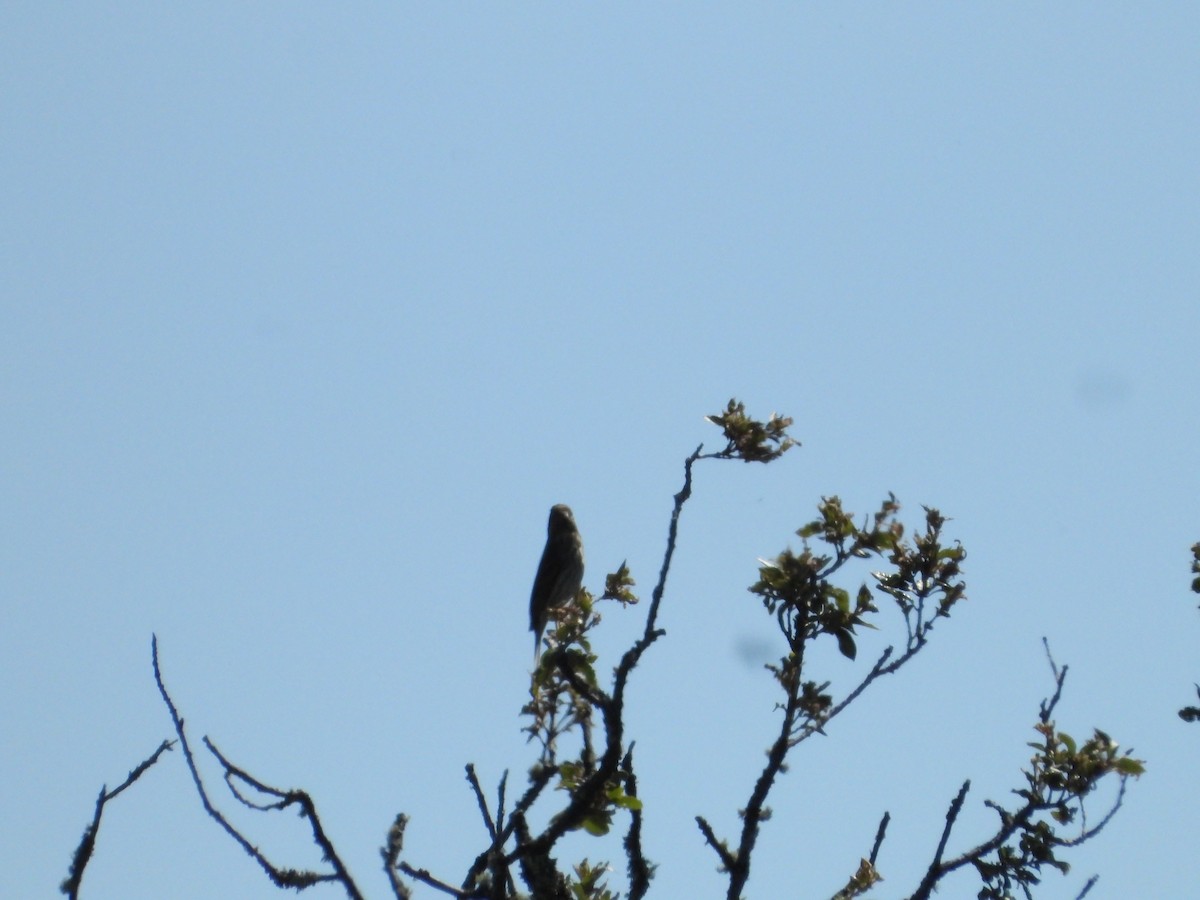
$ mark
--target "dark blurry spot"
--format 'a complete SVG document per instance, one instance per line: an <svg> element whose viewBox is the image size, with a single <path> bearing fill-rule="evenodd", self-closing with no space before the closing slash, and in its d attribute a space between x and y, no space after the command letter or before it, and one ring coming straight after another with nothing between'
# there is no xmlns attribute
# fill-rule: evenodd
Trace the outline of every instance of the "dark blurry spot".
<svg viewBox="0 0 1200 900"><path fill-rule="evenodd" d="M745 666L759 668L772 659L772 646L769 641L761 637L744 635L736 639L734 648L736 656Z"/></svg>

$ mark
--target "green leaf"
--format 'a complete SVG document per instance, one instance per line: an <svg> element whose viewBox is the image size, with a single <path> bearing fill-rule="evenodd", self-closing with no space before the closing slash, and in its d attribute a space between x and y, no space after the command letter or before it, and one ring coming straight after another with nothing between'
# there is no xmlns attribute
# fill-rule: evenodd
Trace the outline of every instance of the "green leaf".
<svg viewBox="0 0 1200 900"><path fill-rule="evenodd" d="M582 826L588 833L594 836L602 836L608 833L610 826L607 816L593 815L584 819Z"/></svg>
<svg viewBox="0 0 1200 900"><path fill-rule="evenodd" d="M837 607L842 613L850 613L850 599L849 594L846 590L839 588L833 588L832 591Z"/></svg>
<svg viewBox="0 0 1200 900"><path fill-rule="evenodd" d="M1122 757L1115 762L1115 767L1117 772L1123 775L1131 775L1136 777L1144 774L1145 768L1143 762L1129 757Z"/></svg>
<svg viewBox="0 0 1200 900"><path fill-rule="evenodd" d="M611 784L606 790L606 799L611 803L620 808L639 811L643 808L642 803L638 798L626 794L623 788L620 784Z"/></svg>
<svg viewBox="0 0 1200 900"><path fill-rule="evenodd" d="M638 798L622 793L620 797L614 798L612 802L619 807L633 811L640 811L643 807L642 801Z"/></svg>

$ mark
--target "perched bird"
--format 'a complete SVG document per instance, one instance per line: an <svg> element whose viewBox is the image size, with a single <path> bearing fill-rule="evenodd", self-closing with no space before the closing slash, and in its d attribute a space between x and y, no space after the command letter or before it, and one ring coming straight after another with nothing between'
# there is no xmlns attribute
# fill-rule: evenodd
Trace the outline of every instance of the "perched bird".
<svg viewBox="0 0 1200 900"><path fill-rule="evenodd" d="M550 610L572 599L581 588L584 571L584 559L582 541L570 508L562 503L551 507L548 523L548 537L537 572L530 599L530 626L535 635L535 660L539 651L542 635L548 622Z"/></svg>

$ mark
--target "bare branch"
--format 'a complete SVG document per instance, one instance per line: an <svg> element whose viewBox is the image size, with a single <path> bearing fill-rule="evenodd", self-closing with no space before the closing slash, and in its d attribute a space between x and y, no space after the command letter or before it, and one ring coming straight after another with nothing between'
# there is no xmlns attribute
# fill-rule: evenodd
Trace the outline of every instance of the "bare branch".
<svg viewBox="0 0 1200 900"><path fill-rule="evenodd" d="M385 870L394 895L399 900L411 900L411 890L399 880L397 873L400 864L399 859L402 852L404 835L408 822L408 816L400 812L396 817L389 831L385 845L381 850Z"/></svg>
<svg viewBox="0 0 1200 900"><path fill-rule="evenodd" d="M457 898L469 898L477 896L474 892L464 891L438 879L425 869L418 869L402 862L399 865L400 871L414 880L420 881L444 893Z"/></svg>
<svg viewBox="0 0 1200 900"><path fill-rule="evenodd" d="M1040 704L1039 720L1044 724L1048 722L1061 697L1063 687L1068 670L1068 666L1064 665L1061 669L1055 663L1046 637L1042 637L1042 641L1055 684L1055 690L1052 696L1047 700L1043 700Z"/></svg>
<svg viewBox="0 0 1200 900"><path fill-rule="evenodd" d="M60 891L72 900L77 900L85 869L93 854L103 812L105 805L116 797L140 778L149 768L155 764L163 753L173 748L175 741L164 740L154 752L128 773L126 779L114 790L108 791L106 787L102 787L96 802L92 821L85 829L79 844L73 854L67 877L60 886Z"/></svg>
<svg viewBox="0 0 1200 900"><path fill-rule="evenodd" d="M784 705L784 714L778 736L768 752L768 760L755 784L748 803L742 814L742 830L733 865L730 869L730 882L727 894L728 900L740 900L743 889L749 877L751 855L756 843L761 824L768 816L765 806L768 795L778 775L783 771L787 754L792 745L792 733L799 707L798 685L791 689ZM797 663L796 682L801 664Z"/></svg>
<svg viewBox="0 0 1200 900"><path fill-rule="evenodd" d="M683 506L692 494L692 472L695 462L702 458L703 443L685 460L685 476L683 486L674 497L674 503L668 530L667 544L657 583L652 592L652 601L649 609L642 639L626 655L636 654L626 668L632 668L645 650L659 636L666 632L656 632L655 627L660 605L665 592L665 585L676 548L678 535L678 526ZM623 658L621 666L626 667L626 662Z"/></svg>
<svg viewBox="0 0 1200 900"><path fill-rule="evenodd" d="M648 891L654 868L645 857L641 841L643 818L641 808L633 808L631 812L630 826L624 841L627 859L627 866L630 884L629 893L630 900L641 900ZM625 792L628 796L637 798L637 780L633 770L633 747L632 742L621 767L626 774Z"/></svg>
<svg viewBox="0 0 1200 900"><path fill-rule="evenodd" d="M876 864L879 851L883 842L890 819L890 812L885 812L879 824L870 855L868 859L872 866Z"/></svg>
<svg viewBox="0 0 1200 900"><path fill-rule="evenodd" d="M506 791L508 775L508 771L506 769L502 775L498 788L496 826L497 830L503 829L506 812Z"/></svg>
<svg viewBox="0 0 1200 900"><path fill-rule="evenodd" d="M926 873L916 892L912 896L911 900L927 900L940 878L944 875L946 870L942 866L942 861L949 836L960 813L967 794L970 788L970 779L964 782L955 798L952 802L947 812L945 825L934 856Z"/></svg>
<svg viewBox="0 0 1200 900"><path fill-rule="evenodd" d="M509 833L502 831L504 799L508 772L503 773L498 789L499 799L497 820L493 822L473 764L468 764L466 768L468 780L472 786L491 840L487 848L477 856L462 884L461 890L469 894L475 891L481 875L487 870L491 874L491 895L500 898L510 896L514 883L508 864L504 861L503 846Z"/></svg>
<svg viewBox="0 0 1200 900"><path fill-rule="evenodd" d="M206 737L205 743L224 768L226 781L233 788L233 780L239 780L268 795L277 797L280 801L269 808L282 809L294 804L300 807L302 815L308 818L315 842L334 869L330 874L279 868L272 863L236 829L212 803L205 788L185 733L184 722L165 686L160 667L156 635L152 639L152 655L155 680L162 698L168 709L187 764L204 809L247 854L257 862L273 883L282 888L302 889L320 883L339 882L351 900L363 900L362 895L325 834L311 799L302 791L282 791L266 785L227 761ZM233 791L240 801L257 808L239 793Z"/></svg>
<svg viewBox="0 0 1200 900"><path fill-rule="evenodd" d="M710 823L703 816L696 816L695 820L707 843L714 849L721 861L723 868L729 872L736 864L736 858L728 849L724 842L718 839Z"/></svg>
<svg viewBox="0 0 1200 900"><path fill-rule="evenodd" d="M497 826L491 815L473 764L469 762L465 767L467 779L477 800L481 815L487 828L490 837L494 840L497 835Z"/></svg>
<svg viewBox="0 0 1200 900"><path fill-rule="evenodd" d="M859 684L847 694L845 698L827 711L818 722L813 722L803 727L793 740L791 745L796 746L816 733L823 733L824 726L842 712L873 682L881 675L892 674L918 651L912 648L891 664L887 663L895 649L889 645L883 652L872 668Z"/></svg>

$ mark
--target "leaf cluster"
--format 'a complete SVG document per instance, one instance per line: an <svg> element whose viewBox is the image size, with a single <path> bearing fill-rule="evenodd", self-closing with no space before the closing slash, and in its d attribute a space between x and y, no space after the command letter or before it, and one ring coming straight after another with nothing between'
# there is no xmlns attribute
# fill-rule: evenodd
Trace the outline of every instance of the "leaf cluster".
<svg viewBox="0 0 1200 900"><path fill-rule="evenodd" d="M1071 867L1057 855L1061 850L1076 846L1096 835L1119 809L1127 778L1140 776L1146 770L1143 762L1120 748L1107 734L1097 728L1083 744L1056 728L1045 706L1041 721L1035 727L1040 739L1030 743L1035 752L1023 774L1027 785L1013 793L1024 802L1012 811L989 801L987 805L1000 816L999 838L984 853L972 854L969 860L984 883L977 896L981 900L1009 900L1017 889L1027 898L1032 897L1032 888L1040 883L1044 866L1066 874ZM1117 799L1097 825L1087 826L1085 801L1103 779L1111 774L1119 778ZM1061 828L1079 822L1078 832L1064 836Z"/></svg>
<svg viewBox="0 0 1200 900"><path fill-rule="evenodd" d="M771 414L766 423L746 416L744 404L732 398L723 413L706 416L706 420L721 428L727 441L726 448L713 454L712 458L725 458L740 459L745 462L770 463L800 443L787 435L787 430L793 423L793 419Z"/></svg>

